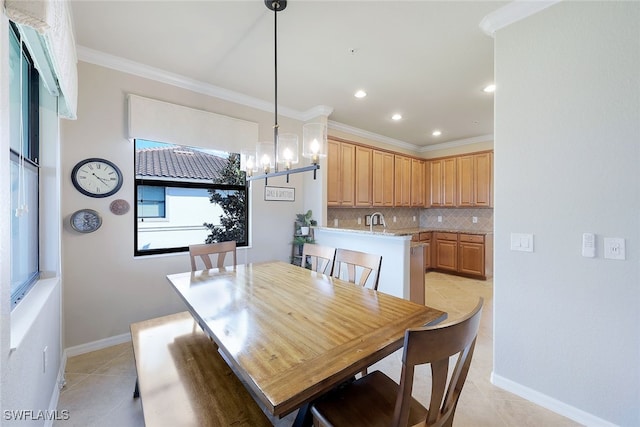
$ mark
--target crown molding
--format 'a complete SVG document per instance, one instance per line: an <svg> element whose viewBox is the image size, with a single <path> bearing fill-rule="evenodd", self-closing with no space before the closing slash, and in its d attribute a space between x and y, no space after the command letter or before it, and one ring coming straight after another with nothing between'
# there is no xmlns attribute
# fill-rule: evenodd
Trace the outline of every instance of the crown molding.
<svg viewBox="0 0 640 427"><path fill-rule="evenodd" d="M527 0L516 0L487 15L483 18L479 25L482 31L491 37L494 37L495 32L505 27L528 17L561 1L562 0L541 0L537 1Z"/></svg>
<svg viewBox="0 0 640 427"><path fill-rule="evenodd" d="M78 45L76 49L78 60L118 71L182 88L199 93L271 113L274 113L274 103L262 100L233 91L153 67L120 57ZM477 142L483 142L494 139L492 135L461 140L423 147L329 120L328 124L329 128L345 132L375 141L418 152L423 152L460 146ZM304 122L321 116L328 117L333 112L333 108L325 105L319 105L304 112L297 111L290 108L279 106L278 113L283 116Z"/></svg>
<svg viewBox="0 0 640 427"><path fill-rule="evenodd" d="M443 143L425 146L418 149L420 153L430 152L433 151L453 148L477 143L493 141L494 139L494 134L489 134L485 135L447 142Z"/></svg>
<svg viewBox="0 0 640 427"><path fill-rule="evenodd" d="M77 50L78 60L107 68L178 87L231 102L272 113L274 112L274 103L263 100L183 76L120 57L78 45ZM329 115L334 110L330 107L324 106L317 106L305 112L300 112L290 108L279 106L278 114L303 122L319 115Z"/></svg>
<svg viewBox="0 0 640 427"><path fill-rule="evenodd" d="M354 127L341 123L329 120L328 125L329 128L349 133L358 136L394 146L402 148L416 151L420 149L420 147L413 144L381 135Z"/></svg>

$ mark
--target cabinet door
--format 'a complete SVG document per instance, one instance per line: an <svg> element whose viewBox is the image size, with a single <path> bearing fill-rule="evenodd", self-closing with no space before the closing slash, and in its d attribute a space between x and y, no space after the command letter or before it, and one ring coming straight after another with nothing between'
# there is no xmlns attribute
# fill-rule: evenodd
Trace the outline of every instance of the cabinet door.
<svg viewBox="0 0 640 427"><path fill-rule="evenodd" d="M458 259L459 267L458 271L461 273L483 276L485 275L484 243L459 242L459 255Z"/></svg>
<svg viewBox="0 0 640 427"><path fill-rule="evenodd" d="M424 178L425 176L424 185L424 207L427 208L431 207L431 161L425 161L424 166Z"/></svg>
<svg viewBox="0 0 640 427"><path fill-rule="evenodd" d="M356 146L355 151L355 206L360 207L368 207L372 206L372 149L360 146Z"/></svg>
<svg viewBox="0 0 640 427"><path fill-rule="evenodd" d="M355 206L355 145L344 143L340 143L341 171L340 179L341 199L340 206Z"/></svg>
<svg viewBox="0 0 640 427"><path fill-rule="evenodd" d="M491 207L493 206L493 193L492 189L493 185L493 157L492 153L482 153L473 156L474 176L474 201L476 206Z"/></svg>
<svg viewBox="0 0 640 427"><path fill-rule="evenodd" d="M457 241L443 240L435 240L436 246L436 268L444 270L457 271Z"/></svg>
<svg viewBox="0 0 640 427"><path fill-rule="evenodd" d="M442 206L455 206L456 202L456 174L457 158L448 158L442 160Z"/></svg>
<svg viewBox="0 0 640 427"><path fill-rule="evenodd" d="M341 182L340 177L341 171L340 142L328 140L327 170L327 206L340 206L341 200Z"/></svg>
<svg viewBox="0 0 640 427"><path fill-rule="evenodd" d="M373 158L372 175L372 192L373 206L385 206L392 207L394 203L394 155L390 153L374 150L372 154Z"/></svg>
<svg viewBox="0 0 640 427"><path fill-rule="evenodd" d="M458 158L457 169L457 206L464 207L474 206L475 181L474 174L474 156L471 155L467 156L462 156Z"/></svg>
<svg viewBox="0 0 640 427"><path fill-rule="evenodd" d="M423 252L424 258L424 269L425 271L431 268L432 253L431 252L431 242L424 242L424 247L423 245L424 254Z"/></svg>
<svg viewBox="0 0 640 427"><path fill-rule="evenodd" d="M414 207L424 207L424 161L417 159L411 159L411 199L410 204Z"/></svg>
<svg viewBox="0 0 640 427"><path fill-rule="evenodd" d="M442 181L442 160L431 161L430 185L431 203L432 206L442 206L443 202Z"/></svg>
<svg viewBox="0 0 640 427"><path fill-rule="evenodd" d="M411 185L410 177L411 171L411 159L405 156L395 155L395 180L394 203L395 206L410 206L410 201L411 193L410 195Z"/></svg>

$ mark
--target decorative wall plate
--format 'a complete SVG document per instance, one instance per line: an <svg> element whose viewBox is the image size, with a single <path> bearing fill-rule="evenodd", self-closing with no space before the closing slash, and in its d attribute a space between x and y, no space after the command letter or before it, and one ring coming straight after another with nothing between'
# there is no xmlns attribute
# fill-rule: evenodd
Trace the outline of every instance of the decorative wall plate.
<svg viewBox="0 0 640 427"><path fill-rule="evenodd" d="M127 213L129 211L130 207L129 203L126 200L122 199L117 199L113 201L112 201L109 208L112 213L116 215L123 215Z"/></svg>
<svg viewBox="0 0 640 427"><path fill-rule="evenodd" d="M90 209L80 209L72 214L70 218L70 224L73 229L81 233L90 233L95 231L101 227L102 223L102 219L100 215L97 211Z"/></svg>

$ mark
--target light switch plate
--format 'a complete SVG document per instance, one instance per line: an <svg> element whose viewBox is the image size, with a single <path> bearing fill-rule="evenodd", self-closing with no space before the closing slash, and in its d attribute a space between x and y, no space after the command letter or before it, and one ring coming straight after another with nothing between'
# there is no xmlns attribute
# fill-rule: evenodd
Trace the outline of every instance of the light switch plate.
<svg viewBox="0 0 640 427"><path fill-rule="evenodd" d="M510 249L514 251L519 251L532 252L534 251L533 240L533 234L519 233L511 233L511 242Z"/></svg>
<svg viewBox="0 0 640 427"><path fill-rule="evenodd" d="M626 260L625 247L625 238L612 238L604 237L604 258L608 259L621 260Z"/></svg>

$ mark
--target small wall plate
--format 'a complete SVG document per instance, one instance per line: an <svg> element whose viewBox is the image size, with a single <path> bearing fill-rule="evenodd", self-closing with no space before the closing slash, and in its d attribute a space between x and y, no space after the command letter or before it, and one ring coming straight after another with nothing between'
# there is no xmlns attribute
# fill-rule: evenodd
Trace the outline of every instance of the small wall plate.
<svg viewBox="0 0 640 427"><path fill-rule="evenodd" d="M70 224L73 229L78 232L83 233L90 233L95 231L101 227L102 223L102 219L100 215L97 211L90 209L80 209L72 214L70 218Z"/></svg>
<svg viewBox="0 0 640 427"><path fill-rule="evenodd" d="M117 199L113 201L112 201L109 208L112 213L116 215L123 215L127 213L129 211L130 207L129 203L126 200L122 199Z"/></svg>

